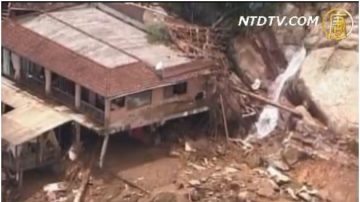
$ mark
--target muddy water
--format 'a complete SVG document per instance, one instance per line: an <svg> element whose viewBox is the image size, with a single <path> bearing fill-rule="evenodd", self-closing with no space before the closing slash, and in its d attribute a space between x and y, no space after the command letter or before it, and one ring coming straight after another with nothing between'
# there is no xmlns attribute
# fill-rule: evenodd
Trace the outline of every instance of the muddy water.
<svg viewBox="0 0 360 202"><path fill-rule="evenodd" d="M271 89L273 89L270 94L272 101L278 102L282 91L286 82L296 74L299 70L304 60L306 55L306 51L304 47L301 47L294 55L288 65L285 71L277 77L274 83L272 84ZM275 106L266 105L260 115L258 120L255 124L257 132L256 136L260 139L265 137L271 133L275 128L277 124L279 113L278 108L274 107Z"/></svg>

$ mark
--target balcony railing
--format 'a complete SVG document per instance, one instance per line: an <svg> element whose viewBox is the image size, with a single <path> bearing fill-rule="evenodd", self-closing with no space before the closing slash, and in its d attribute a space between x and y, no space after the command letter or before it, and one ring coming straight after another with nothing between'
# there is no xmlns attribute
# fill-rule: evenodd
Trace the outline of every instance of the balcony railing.
<svg viewBox="0 0 360 202"><path fill-rule="evenodd" d="M70 106L74 106L75 101L75 97L72 95L66 92L65 92L58 88L54 87L52 87L51 91L51 95L56 98L56 100L60 101L61 102L66 105Z"/></svg>
<svg viewBox="0 0 360 202"><path fill-rule="evenodd" d="M75 104L75 96L62 90L59 88L52 86L51 89L51 96L56 99L56 100L69 107L74 108ZM100 123L104 123L104 111L84 101L81 101L80 110L82 112L83 112ZM21 79L20 83L27 86L25 87L29 89L30 90L42 94L45 92L45 83L43 80L37 79L33 77L34 78ZM14 81L14 80L15 79L11 78L10 79Z"/></svg>
<svg viewBox="0 0 360 202"><path fill-rule="evenodd" d="M84 113L91 114L89 115L98 121L102 123L104 123L104 113L103 111L88 103L81 100L80 111L83 111Z"/></svg>

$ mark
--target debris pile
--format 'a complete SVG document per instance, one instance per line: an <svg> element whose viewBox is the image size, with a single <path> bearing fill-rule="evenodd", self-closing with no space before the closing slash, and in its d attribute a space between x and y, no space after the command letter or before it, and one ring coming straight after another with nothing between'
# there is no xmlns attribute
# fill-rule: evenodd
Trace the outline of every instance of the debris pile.
<svg viewBox="0 0 360 202"><path fill-rule="evenodd" d="M193 179L188 181L187 185L190 189L189 194L190 201L270 201L276 201L282 199L282 201L304 201L308 202L319 201L323 201L317 190L305 184L301 184L295 181L277 169L269 165L266 169L259 168L250 170L245 164L237 167L238 168L232 167L219 168L209 176L198 179Z"/></svg>

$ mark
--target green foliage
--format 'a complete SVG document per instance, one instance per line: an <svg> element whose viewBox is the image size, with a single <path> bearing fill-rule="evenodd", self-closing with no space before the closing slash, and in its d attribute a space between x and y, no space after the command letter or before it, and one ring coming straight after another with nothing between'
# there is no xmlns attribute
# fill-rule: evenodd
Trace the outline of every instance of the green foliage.
<svg viewBox="0 0 360 202"><path fill-rule="evenodd" d="M165 25L161 23L155 23L147 26L146 28L148 35L147 34L147 39L149 43L161 43L168 44L170 41L170 37L168 33L167 29Z"/></svg>

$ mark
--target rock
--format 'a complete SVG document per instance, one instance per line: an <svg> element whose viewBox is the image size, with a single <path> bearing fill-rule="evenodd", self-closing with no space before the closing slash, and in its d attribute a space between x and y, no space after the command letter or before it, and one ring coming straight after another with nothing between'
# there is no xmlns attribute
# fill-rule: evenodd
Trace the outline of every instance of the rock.
<svg viewBox="0 0 360 202"><path fill-rule="evenodd" d="M247 165L251 168L255 168L259 167L263 164L263 160L260 155L256 154L250 154L246 156L245 161Z"/></svg>
<svg viewBox="0 0 360 202"><path fill-rule="evenodd" d="M196 189L192 189L189 194L190 196L191 201L199 201L202 197L203 199L203 194L202 194L198 191Z"/></svg>
<svg viewBox="0 0 360 202"><path fill-rule="evenodd" d="M292 147L288 147L283 150L282 151L281 153L282 157L287 164L291 166L298 162L302 155L302 153L296 149Z"/></svg>
<svg viewBox="0 0 360 202"><path fill-rule="evenodd" d="M224 174L234 173L238 171L236 168L230 167L225 167L224 172Z"/></svg>
<svg viewBox="0 0 360 202"><path fill-rule="evenodd" d="M312 201L312 198L310 194L306 192L301 192L296 195L298 196L305 201L308 202Z"/></svg>
<svg viewBox="0 0 360 202"><path fill-rule="evenodd" d="M257 194L260 196L268 198L275 198L275 195L276 193L274 189L272 184L271 183L268 179L264 178L257 182L257 186L256 193Z"/></svg>
<svg viewBox="0 0 360 202"><path fill-rule="evenodd" d="M189 185L194 186L198 186L202 183L198 180L190 180L189 183Z"/></svg>
<svg viewBox="0 0 360 202"><path fill-rule="evenodd" d="M240 191L240 190L242 186L242 185L237 182L232 182L229 187L230 187L230 189L237 192Z"/></svg>
<svg viewBox="0 0 360 202"><path fill-rule="evenodd" d="M269 165L273 166L278 169L282 171L289 171L290 169L290 168L287 163L282 160L281 156L277 157L273 156L271 157L267 157L266 160L267 161Z"/></svg>
<svg viewBox="0 0 360 202"><path fill-rule="evenodd" d="M249 193L246 191L241 191L243 192L239 192L238 197L237 195L238 202L245 202L249 199L248 198Z"/></svg>
<svg viewBox="0 0 360 202"><path fill-rule="evenodd" d="M296 195L294 190L288 187L288 188L285 189L286 192L290 195L292 199L297 200L298 200L298 197Z"/></svg>
<svg viewBox="0 0 360 202"><path fill-rule="evenodd" d="M153 202L177 202L177 199L176 194L169 192L162 192L158 194L154 196L154 198L150 201Z"/></svg>
<svg viewBox="0 0 360 202"><path fill-rule="evenodd" d="M268 166L267 171L269 175L272 179L274 179L275 182L280 185L290 182L290 178L287 176L283 174L275 168L272 166Z"/></svg>
<svg viewBox="0 0 360 202"><path fill-rule="evenodd" d="M195 152L196 150L191 147L189 142L185 142L185 144L184 148L186 152Z"/></svg>
<svg viewBox="0 0 360 202"><path fill-rule="evenodd" d="M335 49L335 45L331 47L312 50L305 59L302 66L299 77L304 81L305 86L309 89L311 98L326 117L328 126L333 132L342 133L347 131L352 123L358 123L358 74L358 52L353 50Z"/></svg>
<svg viewBox="0 0 360 202"><path fill-rule="evenodd" d="M358 34L356 33L351 33L349 37L343 40L342 40L338 43L338 47L342 49L354 50L358 49Z"/></svg>

